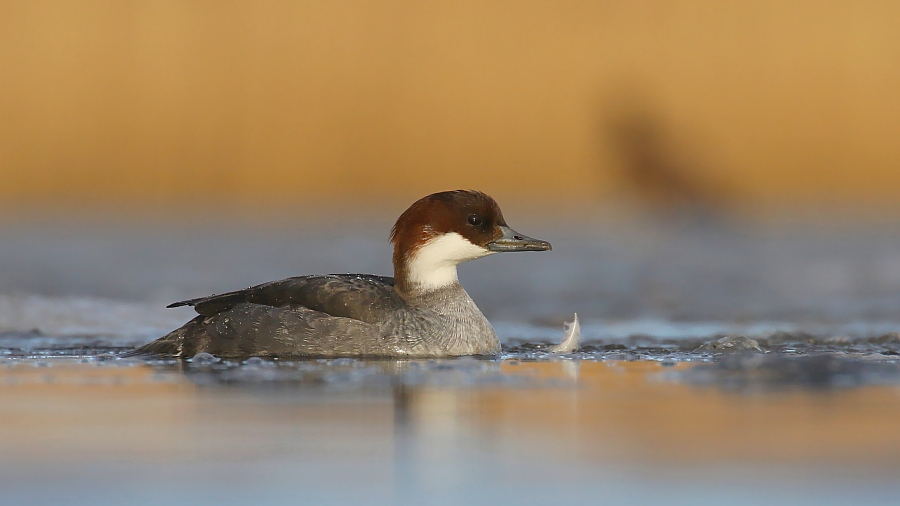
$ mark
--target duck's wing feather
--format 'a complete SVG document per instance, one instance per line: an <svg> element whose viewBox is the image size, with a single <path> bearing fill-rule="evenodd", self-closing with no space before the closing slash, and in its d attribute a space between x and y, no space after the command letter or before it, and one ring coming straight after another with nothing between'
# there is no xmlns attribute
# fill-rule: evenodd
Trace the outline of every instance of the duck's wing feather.
<svg viewBox="0 0 900 506"><path fill-rule="evenodd" d="M394 278L362 274L333 274L295 277L254 286L246 289L173 303L166 307L192 306L202 316L212 316L230 310L239 304L245 303L282 308L296 308L303 307L333 316L349 318L371 323L378 321L389 312L405 306L405 302L393 288Z"/></svg>
<svg viewBox="0 0 900 506"><path fill-rule="evenodd" d="M389 353L397 354L397 347L392 339L384 337L376 325L353 319L337 317L302 307L285 308L242 302L225 311L211 316L198 316L181 327L158 339L125 355L189 358L200 352L209 353L221 358L241 359L253 356L292 357L382 356Z"/></svg>

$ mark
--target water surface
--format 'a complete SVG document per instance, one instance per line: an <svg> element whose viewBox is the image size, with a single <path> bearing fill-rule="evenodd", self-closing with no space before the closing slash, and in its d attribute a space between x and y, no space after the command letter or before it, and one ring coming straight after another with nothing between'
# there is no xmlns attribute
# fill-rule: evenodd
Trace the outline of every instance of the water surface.
<svg viewBox="0 0 900 506"><path fill-rule="evenodd" d="M284 234L276 227L242 225L202 227L7 225L0 250L0 481L5 503L130 504L348 503L469 504L521 503L632 504L896 504L894 485L900 474L900 314L900 237L887 230L732 230L708 226L673 231L660 226L519 227L554 244L553 253L496 256L461 266L460 279L496 327L505 347L501 358L392 361L333 360L229 362L200 357L190 362L117 358L120 353L162 335L191 317L190 309L163 309L168 302L299 274L348 271L389 274L390 251L383 235L365 226ZM560 358L546 351L575 311L583 321L583 348Z"/></svg>

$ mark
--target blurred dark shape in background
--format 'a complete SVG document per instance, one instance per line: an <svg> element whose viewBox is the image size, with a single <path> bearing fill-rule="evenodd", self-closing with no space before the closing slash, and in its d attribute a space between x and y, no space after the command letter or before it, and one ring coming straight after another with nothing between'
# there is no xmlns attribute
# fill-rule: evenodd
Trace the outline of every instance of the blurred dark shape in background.
<svg viewBox="0 0 900 506"><path fill-rule="evenodd" d="M605 109L600 135L608 138L602 140L602 145L608 145L619 160L622 181L626 184L626 189L642 207L650 211L652 218L687 224L721 223L734 208L733 192L715 178L716 174L704 167L703 156L699 154L700 143L691 143L684 134L679 139L660 117L655 116L651 99L627 90L615 96L615 100Z"/></svg>

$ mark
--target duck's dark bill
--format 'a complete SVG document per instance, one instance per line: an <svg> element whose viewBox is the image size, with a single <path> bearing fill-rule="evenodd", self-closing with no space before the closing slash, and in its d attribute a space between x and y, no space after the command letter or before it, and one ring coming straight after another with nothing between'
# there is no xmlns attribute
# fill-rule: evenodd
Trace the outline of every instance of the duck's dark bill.
<svg viewBox="0 0 900 506"><path fill-rule="evenodd" d="M487 244L488 249L495 252L535 251L544 251L551 250L552 246L549 242L529 237L522 234L506 226L500 226L503 234L500 238Z"/></svg>

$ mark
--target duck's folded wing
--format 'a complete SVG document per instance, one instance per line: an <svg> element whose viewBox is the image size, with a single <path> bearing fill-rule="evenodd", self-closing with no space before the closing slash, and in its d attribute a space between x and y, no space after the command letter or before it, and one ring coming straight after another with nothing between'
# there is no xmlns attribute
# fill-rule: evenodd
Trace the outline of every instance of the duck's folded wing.
<svg viewBox="0 0 900 506"><path fill-rule="evenodd" d="M292 308L303 307L333 316L350 318L370 323L380 320L384 315L405 305L404 300L393 290L393 278L369 275L351 274L308 276L294 277L263 284L237 291L177 302L167 307L193 306L199 315L210 316L230 310L238 304L248 303L283 308Z"/></svg>

